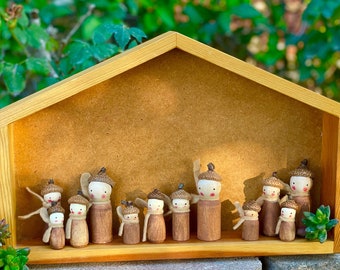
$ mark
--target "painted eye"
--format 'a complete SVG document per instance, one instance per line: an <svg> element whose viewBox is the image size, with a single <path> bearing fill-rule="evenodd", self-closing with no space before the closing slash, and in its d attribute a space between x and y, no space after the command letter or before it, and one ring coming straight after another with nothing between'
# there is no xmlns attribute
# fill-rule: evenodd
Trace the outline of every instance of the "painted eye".
<svg viewBox="0 0 340 270"><path fill-rule="evenodd" d="M187 203L185 203L185 205L186 207Z"/></svg>
<svg viewBox="0 0 340 270"><path fill-rule="evenodd" d="M214 187L213 190L216 190Z"/></svg>
<svg viewBox="0 0 340 270"><path fill-rule="evenodd" d="M201 189L201 187L198 188Z"/></svg>
<svg viewBox="0 0 340 270"><path fill-rule="evenodd" d="M295 185L295 182L292 183Z"/></svg>
<svg viewBox="0 0 340 270"><path fill-rule="evenodd" d="M103 192L107 193L107 191L105 191Z"/></svg>
<svg viewBox="0 0 340 270"><path fill-rule="evenodd" d="M93 192L92 188L90 191L91 192Z"/></svg>
<svg viewBox="0 0 340 270"><path fill-rule="evenodd" d="M177 205L177 203L174 204Z"/></svg>
<svg viewBox="0 0 340 270"><path fill-rule="evenodd" d="M309 184L306 184L307 188Z"/></svg>

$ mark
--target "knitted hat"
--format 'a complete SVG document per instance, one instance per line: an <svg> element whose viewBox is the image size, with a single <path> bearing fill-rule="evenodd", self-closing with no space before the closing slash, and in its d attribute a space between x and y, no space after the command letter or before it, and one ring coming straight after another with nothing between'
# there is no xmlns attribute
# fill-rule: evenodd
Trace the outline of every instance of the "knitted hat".
<svg viewBox="0 0 340 270"><path fill-rule="evenodd" d="M299 176L308 177L312 177L312 173L308 168L308 161L309 160L306 159L302 160L298 168L295 169L290 172L290 175L293 176Z"/></svg>
<svg viewBox="0 0 340 270"><path fill-rule="evenodd" d="M298 209L298 207L297 203L293 200L288 200L286 201L281 204L281 208L290 208L296 210Z"/></svg>
<svg viewBox="0 0 340 270"><path fill-rule="evenodd" d="M106 173L106 168L104 167L102 167L98 174L92 177L90 177L89 182L101 182L109 184L112 188L115 184L115 183Z"/></svg>
<svg viewBox="0 0 340 270"><path fill-rule="evenodd" d="M63 191L63 189L59 186L54 184L54 180L52 179L51 178L48 182L48 184L43 187L41 191L41 195L43 196L49 193L55 192L59 192L62 193Z"/></svg>
<svg viewBox="0 0 340 270"><path fill-rule="evenodd" d="M155 199L164 200L164 194L157 189L155 189L147 195L147 198L150 199Z"/></svg>
<svg viewBox="0 0 340 270"><path fill-rule="evenodd" d="M203 179L208 180L220 181L223 179L214 171L215 167L213 163L210 163L206 166L208 167L208 171L204 172L200 174L199 173L198 179L201 180Z"/></svg>
<svg viewBox="0 0 340 270"><path fill-rule="evenodd" d="M260 212L261 208L261 206L254 200L252 200L244 203L242 208L244 209L242 210L249 210L253 211Z"/></svg>
<svg viewBox="0 0 340 270"><path fill-rule="evenodd" d="M181 183L180 185L179 183L178 190L172 193L170 197L172 200L175 199L184 199L189 200L191 199L191 195L182 188L184 188L184 184Z"/></svg>
<svg viewBox="0 0 340 270"><path fill-rule="evenodd" d="M63 213L64 215L65 211L61 206L59 202L58 203L56 202L52 202L52 206L47 209L49 210L47 210L49 215L51 215L53 213Z"/></svg>
<svg viewBox="0 0 340 270"><path fill-rule="evenodd" d="M129 201L122 201L121 203L125 205L125 206L122 211L123 215L132 214L138 214L140 211L137 207L133 206L133 202Z"/></svg>
<svg viewBox="0 0 340 270"><path fill-rule="evenodd" d="M276 187L282 189L284 188L284 185L282 181L278 178L277 177L277 172L273 172L272 176L263 180L263 185L268 186Z"/></svg>
<svg viewBox="0 0 340 270"><path fill-rule="evenodd" d="M88 208L89 202L83 195L82 191L78 191L77 195L75 195L69 198L68 201L69 204L73 204L72 203L84 205Z"/></svg>

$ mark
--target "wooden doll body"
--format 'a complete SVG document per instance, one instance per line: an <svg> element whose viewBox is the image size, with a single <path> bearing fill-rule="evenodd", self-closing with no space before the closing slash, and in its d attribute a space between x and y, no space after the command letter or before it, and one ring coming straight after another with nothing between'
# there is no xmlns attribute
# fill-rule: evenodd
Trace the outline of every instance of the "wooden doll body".
<svg viewBox="0 0 340 270"><path fill-rule="evenodd" d="M311 199L309 195L303 196L301 196L293 195L292 198L297 204L299 207L296 214L295 221L296 228L297 232L297 235L304 237L305 233L305 226L302 221L304 217L304 212L310 212L311 210Z"/></svg>
<svg viewBox="0 0 340 270"><path fill-rule="evenodd" d="M240 206L239 202L235 202L234 204L240 215L240 219L236 225L232 228L235 230L242 224L242 239L248 241L255 241L259 239L259 226L258 213L261 209L260 205L256 203L257 202L253 200L243 204L243 207Z"/></svg>
<svg viewBox="0 0 340 270"><path fill-rule="evenodd" d="M139 209L133 206L132 202L129 202L123 201L121 202L127 206L124 209L120 206L118 206L116 210L119 217L121 221L118 234L119 236L123 236L123 243L126 244L136 244L140 242L140 227L139 218L138 213L139 215Z"/></svg>
<svg viewBox="0 0 340 270"><path fill-rule="evenodd" d="M51 248L56 250L64 248L65 244L65 233L63 225L62 227L54 227L52 228L49 243Z"/></svg>
<svg viewBox="0 0 340 270"><path fill-rule="evenodd" d="M289 200L287 201L282 203L281 214L279 218L279 220L276 227L276 231L279 235L280 240L285 241L293 241L295 238L296 233L295 220L296 211L298 207L297 203L293 200Z"/></svg>
<svg viewBox="0 0 340 270"><path fill-rule="evenodd" d="M172 193L170 197L172 201L171 201L172 223L172 236L173 240L178 241L186 241L190 239L190 203L191 195L183 189L184 185L183 184L179 184L178 190Z"/></svg>
<svg viewBox="0 0 340 270"><path fill-rule="evenodd" d="M221 239L221 203L219 199L219 195L221 190L221 178L214 170L214 166L211 162L208 165L208 171L202 173L195 177L196 184L199 195L199 198L197 204L197 238L204 241L215 241ZM196 160L194 163L194 175L197 170L197 166L198 162Z"/></svg>
<svg viewBox="0 0 340 270"><path fill-rule="evenodd" d="M147 240L152 243L161 243L165 241L166 237L166 228L163 213L159 213L157 214L155 213L150 215L147 225Z"/></svg>
<svg viewBox="0 0 340 270"><path fill-rule="evenodd" d="M70 239L71 246L79 248L87 246L89 242L89 232L87 223L86 218L87 212L89 205L89 201L83 197L80 191L78 194L69 198L68 202L70 205L70 214L66 224L66 239Z"/></svg>

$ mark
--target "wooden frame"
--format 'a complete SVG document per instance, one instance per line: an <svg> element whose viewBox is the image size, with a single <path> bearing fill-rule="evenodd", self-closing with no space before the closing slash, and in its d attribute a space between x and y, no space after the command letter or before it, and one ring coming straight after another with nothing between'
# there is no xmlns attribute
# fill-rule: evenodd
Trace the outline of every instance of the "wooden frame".
<svg viewBox="0 0 340 270"><path fill-rule="evenodd" d="M22 164L17 161L18 143L16 142L19 135L18 126L38 113L52 106L56 106L88 89L94 89L100 84L103 89L107 86L106 82L136 68L141 67L138 72L143 73L142 67L149 67L148 63L168 54L169 59L179 51L179 57L184 52L194 58L202 59L219 70L229 72L231 76L247 82L273 94L275 98L280 97L290 105L303 107L303 112L313 112L318 118L315 122L315 129L322 130L320 164L320 178L319 189L320 203L330 205L335 217L340 219L339 198L339 127L340 105L329 99L266 72L177 33L169 32L142 44L130 50L112 58L0 110L0 217L5 217L9 224L12 235L10 244L17 246L29 245L32 251L30 255L30 263L47 263L101 261L143 260L154 259L193 258L240 256L288 255L295 254L327 254L340 252L340 244L339 227L335 228L333 236L323 244L299 239L289 243L285 243L273 238L261 237L259 241L253 242L242 241L239 232L224 232L221 240L214 242L204 242L197 240L194 235L188 242L180 243L168 240L163 244L154 244L144 243L132 246L124 245L116 238L111 245L91 245L82 249L67 247L59 251L55 251L32 240L18 240L19 230L16 216L26 202L20 202L23 187L27 183L18 176ZM36 181L42 180L26 180L28 185L32 185ZM306 119L312 123L313 119ZM39 187L38 183L33 188ZM293 166L289 161L289 166ZM226 170L231 168L222 168Z"/></svg>

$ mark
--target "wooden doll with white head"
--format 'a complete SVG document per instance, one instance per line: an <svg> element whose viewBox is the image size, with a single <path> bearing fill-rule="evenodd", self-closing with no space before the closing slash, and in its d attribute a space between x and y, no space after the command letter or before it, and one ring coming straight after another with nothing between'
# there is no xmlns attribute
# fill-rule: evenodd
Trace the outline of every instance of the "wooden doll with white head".
<svg viewBox="0 0 340 270"><path fill-rule="evenodd" d="M277 177L277 173L275 171L271 177L267 178L263 180L263 194L256 201L261 207L260 216L259 221L260 219L260 230L264 236L275 236L275 231L279 216L280 216L280 192L284 187L283 182Z"/></svg>
<svg viewBox="0 0 340 270"><path fill-rule="evenodd" d="M89 201L84 197L81 191L78 191L78 194L69 198L68 200L70 213L66 225L65 234L66 232L66 239L70 239L70 245L74 247L84 247L88 245L89 241L89 233L88 226L86 221L87 213L89 209L90 205Z"/></svg>
<svg viewBox="0 0 340 270"><path fill-rule="evenodd" d="M112 190L115 184L111 178L106 174L106 168L103 167L96 176L92 176L88 173L83 173L80 180L82 191L85 196L89 198L92 205L89 211L90 226L90 237L92 243L102 244L109 243L112 241L113 234L112 229L112 208L110 196L111 196Z"/></svg>
<svg viewBox="0 0 340 270"><path fill-rule="evenodd" d="M171 199L172 223L172 234L173 240L180 241L187 241L190 237L190 205L191 195L183 189L185 185L180 184L177 191L173 192L170 197Z"/></svg>
<svg viewBox="0 0 340 270"><path fill-rule="evenodd" d="M64 248L65 244L64 218L64 214L65 212L63 208L61 207L60 203L53 202L51 207L46 211L48 215L43 217L44 221L48 224L48 227L45 232L43 236L43 242L45 243L49 243L50 247L53 249L60 249Z"/></svg>
<svg viewBox="0 0 340 270"><path fill-rule="evenodd" d="M290 200L283 202L281 205L281 214L279 218L279 220L276 227L276 234L280 234L279 235L280 240L285 241L293 241L295 238L296 233L295 220L296 212L298 208L298 206L294 200Z"/></svg>
<svg viewBox="0 0 340 270"><path fill-rule="evenodd" d="M221 189L221 177L214 171L215 167L213 163L210 163L207 165L208 169L206 172L201 173L197 175L199 171L199 162L195 160L194 165L194 173L196 185L197 190L199 195L197 205L197 235L198 239L205 241L215 241L221 239L221 203L219 197Z"/></svg>
<svg viewBox="0 0 340 270"><path fill-rule="evenodd" d="M300 164L300 166L290 172L291 177L290 178L290 188L289 197L297 203L298 207L295 220L296 222L297 235L304 237L305 235L305 226L302 221L304 217L304 212L310 212L311 208L311 203L310 190L313 184L312 176L312 172L308 168L308 160L304 159Z"/></svg>
<svg viewBox="0 0 340 270"><path fill-rule="evenodd" d="M139 214L140 210L132 204L134 203L130 201L122 201L121 203L125 206L119 206L116 208L117 214L118 215L121 222L119 229L118 235L123 237L123 243L126 244L136 244L140 242L140 231Z"/></svg>

